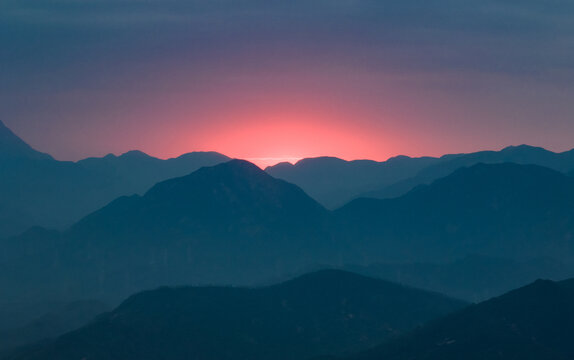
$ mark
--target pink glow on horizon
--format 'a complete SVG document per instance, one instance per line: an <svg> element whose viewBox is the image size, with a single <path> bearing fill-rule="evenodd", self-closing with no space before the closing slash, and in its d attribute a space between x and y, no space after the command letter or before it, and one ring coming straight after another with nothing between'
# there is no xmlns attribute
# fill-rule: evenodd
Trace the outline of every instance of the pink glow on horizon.
<svg viewBox="0 0 574 360"><path fill-rule="evenodd" d="M557 151L569 150L571 122L567 111L555 106L556 91L532 92L522 83L510 83L494 91L489 79L476 78L473 86L493 98L488 101L467 100L465 93L446 96L438 86L420 87L417 82L428 79L419 74L407 76L375 75L334 78L320 72L285 73L279 72L263 77L225 77L217 81L210 79L191 80L166 71L161 78L171 86L153 80L138 85L145 90L112 92L80 90L53 94L44 103L30 95L37 110L34 126L25 123L30 117L10 119L7 125L34 147L61 160L77 160L87 157L138 150L159 158L170 158L194 151L216 151L232 158L246 159L264 167L283 161L294 162L302 158L332 156L346 160L367 159L382 161L396 155L419 156L439 156L445 154L500 149L509 145L527 144L541 146ZM551 114L557 119L554 126L541 129L538 122L522 123L511 119L542 118ZM548 105L532 110L522 105L538 101L542 96ZM430 80L447 82L451 86L463 81L454 76ZM564 93L561 98L564 104L571 104L571 93ZM90 116L92 121L77 121Z"/></svg>
<svg viewBox="0 0 574 360"><path fill-rule="evenodd" d="M324 156L335 156L347 159L352 158L379 157L390 150L380 134L369 133L368 129L360 128L348 123L338 122L326 116L283 113L279 115L260 116L251 121L246 120L237 123L233 126L215 126L207 131L205 135L195 138L194 143L201 148L214 148L219 152L231 157L245 159L255 163L262 168L281 162L289 162L294 163L302 158Z"/></svg>

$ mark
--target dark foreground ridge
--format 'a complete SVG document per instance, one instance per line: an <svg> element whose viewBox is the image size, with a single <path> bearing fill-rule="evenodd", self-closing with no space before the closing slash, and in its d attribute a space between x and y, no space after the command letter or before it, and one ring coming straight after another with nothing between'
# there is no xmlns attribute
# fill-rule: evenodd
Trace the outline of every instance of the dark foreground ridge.
<svg viewBox="0 0 574 360"><path fill-rule="evenodd" d="M531 284L494 299L469 307L459 312L430 323L409 335L359 355L344 358L344 360L456 360L460 359L477 360L487 359L498 360L516 359L549 360L574 359L574 280L555 282L544 280L539 280Z"/></svg>
<svg viewBox="0 0 574 360"><path fill-rule="evenodd" d="M147 359L197 359L212 360L303 359L324 354L342 354L365 349L432 319L461 308L464 303L443 296L337 270L325 270L305 275L277 285L261 288L203 287L162 288L137 294L129 298L116 309L77 331L64 335L51 344L29 349L12 359L57 359L61 360L94 359L102 360Z"/></svg>

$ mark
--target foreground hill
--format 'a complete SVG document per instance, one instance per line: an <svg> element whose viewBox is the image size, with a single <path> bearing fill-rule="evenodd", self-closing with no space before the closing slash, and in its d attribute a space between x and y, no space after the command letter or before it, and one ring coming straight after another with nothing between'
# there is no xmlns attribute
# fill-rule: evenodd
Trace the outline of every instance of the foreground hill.
<svg viewBox="0 0 574 360"><path fill-rule="evenodd" d="M212 360L303 359L318 355L347 353L367 348L434 318L461 308L465 303L438 295L342 271L326 270L313 273L277 285L262 288L200 287L166 288L140 293L129 298L116 309L77 331L65 335L46 346L40 346L15 357L17 359L96 359L100 360L147 359L195 359Z"/></svg>
<svg viewBox="0 0 574 360"><path fill-rule="evenodd" d="M574 232L574 179L556 171L539 166L506 163L502 164L480 164L462 169L427 186L420 187L399 198L386 200L368 199L357 199L335 212L340 224L340 234L345 237L348 244L354 239L362 239L361 243L356 242L348 251L357 251L356 255L366 263L379 261L396 262L421 261L450 261L472 254L518 259L537 257L548 257L572 263L574 252L571 245Z"/></svg>
<svg viewBox="0 0 574 360"><path fill-rule="evenodd" d="M91 158L76 162L56 161L50 156L34 150L0 122L0 170L3 174L0 178L0 238L18 234L33 226L41 226L55 228L65 228L86 215L100 208L119 196L145 192L159 181L188 174L201 167L213 165L229 160L223 155L212 152L201 152L186 154L174 159L161 160L137 151L129 152L120 156L110 155L100 158Z"/></svg>
<svg viewBox="0 0 574 360"><path fill-rule="evenodd" d="M397 341L389 343L359 355L345 358L347 360L389 360L410 359L414 360L497 359L503 360L512 359L533 359L558 360L574 358L574 280L555 282L544 280L538 280L532 284L485 302L467 308L459 312L434 322Z"/></svg>
<svg viewBox="0 0 574 360"><path fill-rule="evenodd" d="M328 231L329 213L296 186L274 178L252 164L242 160L234 160L216 166L203 168L189 175L159 183L142 196L121 197L83 219L63 234L35 229L21 236L1 243L5 256L0 255L0 265L6 271L0 272L0 283L7 291L7 298L14 297L14 301L20 298L53 297L57 299L94 298L117 300L142 289L163 285L252 283L288 273L295 273L312 263L329 261L337 250Z"/></svg>

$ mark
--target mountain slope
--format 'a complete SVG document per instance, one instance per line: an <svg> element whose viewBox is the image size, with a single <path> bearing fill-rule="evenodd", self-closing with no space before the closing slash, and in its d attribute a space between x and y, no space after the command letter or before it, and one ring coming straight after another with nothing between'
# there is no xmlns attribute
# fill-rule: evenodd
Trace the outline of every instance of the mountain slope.
<svg viewBox="0 0 574 360"><path fill-rule="evenodd" d="M186 154L174 159L161 160L136 151L129 152L120 156L109 155L102 158L91 158L76 162L56 161L48 155L37 152L20 139L0 123L0 169L2 173L0 180L0 238L18 234L33 226L41 226L53 228L66 228L86 215L100 208L119 196L145 192L157 182L173 177L185 175L201 167L214 165L229 159L223 155L211 152L203 152Z"/></svg>
<svg viewBox="0 0 574 360"><path fill-rule="evenodd" d="M97 222L99 228L103 227L101 223L118 221L131 231L133 227L130 221L140 222L139 226L161 227L172 221L182 227L183 221L194 221L198 223L188 226L212 226L228 225L234 222L249 223L264 221L282 223L289 222L289 227L294 223L284 217L296 216L296 220L308 223L308 219L318 215L325 215L326 211L299 188L289 183L275 179L247 161L239 160L232 160L212 167L204 167L189 175L164 181L155 185L142 197L137 196L118 199L102 209L90 215L74 226L73 231L83 231L82 227L89 227L89 232L94 232L91 222ZM120 219L114 215L120 210L126 215ZM149 219L153 219L156 223L145 222ZM186 216L184 220L173 216ZM108 224L107 228L114 225ZM136 215L132 219L131 214ZM150 229L144 228L146 232Z"/></svg>
<svg viewBox="0 0 574 360"><path fill-rule="evenodd" d="M472 302L480 302L500 295L539 278L545 278L559 280L567 278L574 274L574 266L570 263L566 263L550 258L532 258L520 260L488 256L470 255L449 262L381 263L376 263L365 266L347 266L343 269L404 284L418 288L440 292L446 295Z"/></svg>
<svg viewBox="0 0 574 360"><path fill-rule="evenodd" d="M250 163L238 159L211 167L205 167L189 175L158 183L143 196L121 197L81 220L59 237L44 233L35 234L29 233L4 243L8 255L3 265L12 276L0 275L10 292L10 296L52 296L67 299L81 298L120 299L136 291L161 285L200 284L250 284L286 274L299 272L311 264L329 262L338 250L329 233L329 213L296 186L274 178Z"/></svg>
<svg viewBox="0 0 574 360"><path fill-rule="evenodd" d="M163 288L134 295L112 312L100 317L90 325L61 337L53 343L21 355L16 359L98 359L102 360L123 359L167 359L198 358L206 360L241 359L302 359L317 355L346 353L366 348L433 318L461 308L464 303L441 296L341 271L326 270L309 274L278 285L256 289L204 287Z"/></svg>
<svg viewBox="0 0 574 360"><path fill-rule="evenodd" d="M383 162L378 162L370 160L362 160L348 161L331 157L310 158L301 160L294 165L287 163L282 163L266 168L267 172L277 178L283 179L299 186L311 196L328 208L334 208L342 205L362 193L379 186L385 186L416 175L419 170L434 163L437 159L428 157L418 158L411 158L404 156L399 156Z"/></svg>
<svg viewBox="0 0 574 360"><path fill-rule="evenodd" d="M519 259L544 256L571 261L574 253L570 244L574 235L574 214L571 210L574 204L574 179L556 171L538 166L506 163L488 165L482 164L460 169L451 175L436 181L430 185L418 188L399 198L386 200L368 199L357 199L335 212L341 226L340 232L348 244L358 238L363 239L362 247L357 255L368 263L370 259L381 261L435 261L452 260L472 254Z"/></svg>
<svg viewBox="0 0 574 360"><path fill-rule="evenodd" d="M469 167L479 163L492 164L504 163L508 162L525 165L537 165L545 167L561 172L565 173L574 166L574 149L560 153L555 153L542 148L525 145L518 146L510 146L498 151L482 151L466 154L459 154L445 155L420 171L414 176L397 182L393 184L380 184L377 189L361 194L361 197L380 198L390 198L399 196L420 185L429 184L435 180L449 175L461 167Z"/></svg>
<svg viewBox="0 0 574 360"><path fill-rule="evenodd" d="M325 157L303 159L295 164L283 163L269 167L265 170L275 177L283 179L299 186L318 201L328 208L336 208L353 199L361 197L378 198L391 198L403 195L418 185L429 184L435 180L449 175L460 167L466 167L481 163L491 164L509 162L544 166L565 173L574 167L574 150L561 153L556 153L537 147L522 145L508 147L498 151L481 151L473 153L444 155L439 158L428 157L412 158L405 156L398 156L382 162L367 160L346 161L337 158Z"/></svg>
<svg viewBox="0 0 574 360"><path fill-rule="evenodd" d="M453 359L540 359L557 360L574 358L574 280L555 282L544 280L539 280L529 285L483 303L473 306L434 322L397 341L386 344L365 353L347 358L349 360L367 360L382 359L386 360L403 359L448 360Z"/></svg>
<svg viewBox="0 0 574 360"><path fill-rule="evenodd" d="M53 160L51 156L37 151L19 138L0 120L0 165L4 162L9 161L13 161L21 159L36 160Z"/></svg>
<svg viewBox="0 0 574 360"><path fill-rule="evenodd" d="M24 325L13 329L0 330L0 355L7 352L16 347L47 340L55 338L67 332L77 329L91 321L98 315L107 311L111 310L108 305L97 301L75 301L75 302L62 305Z"/></svg>

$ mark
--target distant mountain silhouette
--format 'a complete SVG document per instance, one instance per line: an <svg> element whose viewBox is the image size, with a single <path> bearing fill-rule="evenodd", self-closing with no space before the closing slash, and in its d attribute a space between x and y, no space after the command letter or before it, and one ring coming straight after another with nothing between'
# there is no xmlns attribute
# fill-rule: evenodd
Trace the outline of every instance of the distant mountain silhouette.
<svg viewBox="0 0 574 360"><path fill-rule="evenodd" d="M0 121L0 169L4 164L4 162L19 160L23 159L30 160L54 160L50 155L43 153L37 151L23 141Z"/></svg>
<svg viewBox="0 0 574 360"><path fill-rule="evenodd" d="M300 270L313 263L329 263L338 251L336 244L331 240L328 212L296 186L272 177L251 163L239 159L211 167L205 167L189 175L158 183L143 196L120 197L103 208L87 216L61 235L37 229L14 239L4 241L4 266L11 275L0 274L0 283L4 288L15 289L8 296L32 298L39 296L58 299L94 298L118 300L136 291L161 285L196 284L249 284Z"/></svg>
<svg viewBox="0 0 574 360"><path fill-rule="evenodd" d="M328 208L334 208L342 205L359 195L365 192L378 187L393 184L401 180L414 176L422 169L438 161L438 159L429 157L413 158L399 155L384 162L378 162L370 160L363 160L347 161L332 157L309 158L301 160L294 165L287 163L282 163L266 168L267 172L273 176L293 183L301 187L311 196Z"/></svg>
<svg viewBox="0 0 574 360"><path fill-rule="evenodd" d="M215 231L234 232L233 226L258 226L264 223L284 226L286 231L301 225L312 225L318 216L325 216L326 212L322 206L308 196L299 188L289 183L271 177L253 164L243 160L233 160L213 167L205 167L189 175L164 181L151 188L143 197L137 196L119 198L102 209L86 217L72 228L72 233L83 233L82 236L101 236L99 232L104 231L107 237L111 232L118 233L138 231L145 235L156 235L152 232L158 230L163 234L166 229L177 227L178 232L195 232L203 228Z"/></svg>
<svg viewBox="0 0 574 360"><path fill-rule="evenodd" d="M382 198L389 198L401 196L417 186L430 183L439 178L449 175L460 167L466 167L481 163L500 163L509 162L544 166L562 172L566 172L574 168L574 149L568 152L556 153L537 147L522 145L508 147L500 151L483 151L466 154L455 154L445 155L439 158L428 157L414 158L398 156L382 162L367 160L346 161L337 158L325 157L303 159L295 164L283 163L266 168L266 171L275 177L283 179L296 184L325 206L332 209L343 205L353 199L361 197Z"/></svg>
<svg viewBox="0 0 574 360"><path fill-rule="evenodd" d="M110 306L98 301L76 301L58 306L50 312L45 314L22 326L12 329L0 330L0 358L3 353L7 353L17 347L48 340L53 339L65 333L79 328L85 325L92 320L98 315L111 310Z"/></svg>
<svg viewBox="0 0 574 360"><path fill-rule="evenodd" d="M260 288L204 287L162 288L137 294L127 299L116 309L77 331L66 334L50 344L36 347L19 355L14 359L98 359L103 360L144 359L202 359L206 360L245 359L253 360L262 359L303 359L324 354L343 354L363 350L432 319L462 308L465 303L438 295L342 271L325 270L306 275L277 285Z"/></svg>
<svg viewBox="0 0 574 360"><path fill-rule="evenodd" d="M480 164L457 170L452 174L429 185L420 187L399 198L383 200L371 199L357 199L335 212L340 224L339 234L346 237L345 242L354 244L348 249L365 262L451 261L472 254L519 259L538 257L548 257L571 262L574 257L574 252L571 246L574 226L574 213L571 209L574 203L574 179L556 171L535 165L502 164Z"/></svg>
<svg viewBox="0 0 574 360"><path fill-rule="evenodd" d="M475 305L431 323L401 339L381 346L356 356L352 356L344 359L349 360L401 360L406 359L445 360L466 359L470 360L487 359L533 359L558 360L574 358L574 280L555 282L544 280L539 280L529 285L488 301Z"/></svg>
<svg viewBox="0 0 574 360"><path fill-rule="evenodd" d="M500 151L483 151L466 154L462 154L444 155L436 162L421 170L416 176L402 180L390 185L382 184L377 189L361 194L360 197L385 198L390 198L402 195L419 185L428 184L437 179L447 176L459 168L471 166L480 163L493 164L509 162L527 165L537 165L547 167L565 173L574 166L574 149L563 153L555 153L539 147L534 147L525 145L507 147Z"/></svg>
<svg viewBox="0 0 574 360"><path fill-rule="evenodd" d="M119 196L145 192L157 182L178 176L186 175L203 166L210 166L230 159L221 154L209 152L201 152L186 154L174 159L161 160L137 151L129 152L120 156L109 155L102 158L90 158L75 163L71 162L56 161L48 155L37 152L20 139L0 123L0 169L2 173L0 180L0 237L15 235L24 231L31 226L40 226L58 228L65 228L86 215L100 208Z"/></svg>

